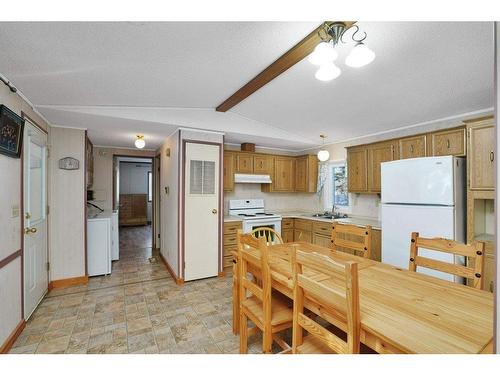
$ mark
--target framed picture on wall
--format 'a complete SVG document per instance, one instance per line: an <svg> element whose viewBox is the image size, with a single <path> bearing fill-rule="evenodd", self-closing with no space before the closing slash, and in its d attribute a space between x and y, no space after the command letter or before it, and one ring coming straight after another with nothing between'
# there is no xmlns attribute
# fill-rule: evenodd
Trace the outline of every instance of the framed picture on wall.
<svg viewBox="0 0 500 375"><path fill-rule="evenodd" d="M24 119L3 105L0 105L0 153L15 158L19 158L21 153L23 136L24 123Z"/></svg>

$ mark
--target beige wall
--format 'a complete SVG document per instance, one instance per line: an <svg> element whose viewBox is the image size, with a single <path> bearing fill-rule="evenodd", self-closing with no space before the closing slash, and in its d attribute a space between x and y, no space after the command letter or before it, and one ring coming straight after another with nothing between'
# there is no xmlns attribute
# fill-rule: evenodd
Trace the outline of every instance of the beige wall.
<svg viewBox="0 0 500 375"><path fill-rule="evenodd" d="M155 157L155 151L133 149L113 148L94 147L93 153L94 161L94 179L93 186L90 188L94 190L94 203L106 210L111 210L113 206L113 158L115 155L126 156L130 156Z"/></svg>
<svg viewBox="0 0 500 375"><path fill-rule="evenodd" d="M159 191L160 199L160 249L161 253L177 276L180 276L179 257L179 221L178 217L179 213L179 191L178 187L179 171L179 132L176 132L168 137L160 148L160 187ZM169 156L167 156L167 149L169 149Z"/></svg>
<svg viewBox="0 0 500 375"><path fill-rule="evenodd" d="M49 221L49 255L51 267L50 272L50 280L58 280L86 275L85 262L85 174L85 130L56 127L51 127L49 135L50 154L49 163L50 172L49 177L49 189L50 193L49 204L50 208ZM68 170L58 169L59 158L72 157L80 161L80 168L76 170Z"/></svg>
<svg viewBox="0 0 500 375"><path fill-rule="evenodd" d="M2 182L0 186L0 262L21 248L21 234L22 226L21 222L22 212L16 217L12 217L11 212L12 207L21 207L21 181L20 176L22 168L20 159L14 159L0 154L0 178ZM21 301L22 295L21 272L22 268L21 257L18 257L0 269L0 347L23 319ZM31 108L30 104L25 101L17 94L11 92L4 84L0 82L0 102L19 115L24 112L45 130L49 125Z"/></svg>

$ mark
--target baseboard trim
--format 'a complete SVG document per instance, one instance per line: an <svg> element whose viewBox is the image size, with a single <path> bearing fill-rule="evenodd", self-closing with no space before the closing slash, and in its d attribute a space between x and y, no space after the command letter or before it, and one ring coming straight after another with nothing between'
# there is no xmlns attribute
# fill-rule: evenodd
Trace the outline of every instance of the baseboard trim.
<svg viewBox="0 0 500 375"><path fill-rule="evenodd" d="M84 285L88 283L89 277L87 276L81 276L79 277L70 278L64 279L54 280L49 283L49 288L48 286L49 291L54 289L61 288L78 285Z"/></svg>
<svg viewBox="0 0 500 375"><path fill-rule="evenodd" d="M15 329L0 348L0 354L5 354L9 352L16 340L22 332L26 326L26 322L23 318L20 323L17 325Z"/></svg>
<svg viewBox="0 0 500 375"><path fill-rule="evenodd" d="M160 251L159 255L162 262L165 266L167 270L171 276L175 281L177 285L183 285L184 283L184 279L180 278L178 278L176 274L175 274L170 266Z"/></svg>

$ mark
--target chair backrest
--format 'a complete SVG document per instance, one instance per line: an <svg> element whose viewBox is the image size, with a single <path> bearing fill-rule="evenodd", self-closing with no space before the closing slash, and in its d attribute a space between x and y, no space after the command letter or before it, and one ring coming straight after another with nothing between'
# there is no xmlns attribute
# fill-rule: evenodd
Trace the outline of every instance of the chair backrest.
<svg viewBox="0 0 500 375"><path fill-rule="evenodd" d="M240 304L249 298L249 292L263 303L264 321L271 322L271 277L269 263L269 255L268 248L265 237L256 238L251 234L244 234L241 230L237 230L237 237L238 255L240 288ZM248 272L250 264L252 269L259 269L260 285L255 277L249 278Z"/></svg>
<svg viewBox="0 0 500 375"><path fill-rule="evenodd" d="M360 227L355 225L338 223L333 223L332 227L331 244L332 249L335 250L349 249L357 252L361 252L365 258L370 258L371 254L371 248L372 230L371 226Z"/></svg>
<svg viewBox="0 0 500 375"><path fill-rule="evenodd" d="M451 240L442 238L429 238L419 237L419 232L412 232L411 239L409 269L411 271L416 271L418 266L428 268L473 280L473 287L481 290L483 277L482 276L484 261L483 255L484 253L484 243L479 241L475 241L471 244L465 244ZM418 254L420 246L421 248L467 257L470 262L472 260L472 266L469 267L458 264L447 263L442 261L422 256Z"/></svg>
<svg viewBox="0 0 500 375"><path fill-rule="evenodd" d="M358 284L358 264L354 262L337 262L325 255L297 250L292 259L294 270L294 286L293 339L292 349L295 354L303 341L303 330L316 337L329 347L333 352L342 353L359 353L360 347L359 289ZM347 341L343 340L304 314L304 301L308 299L319 301L322 306L319 315L328 320L328 316L345 316L347 324ZM318 274L323 274L339 282L327 286L317 281Z"/></svg>
<svg viewBox="0 0 500 375"><path fill-rule="evenodd" d="M281 236L278 232L271 228L267 227L261 227L254 229L251 233L254 237L258 238L263 237L265 238L268 245L284 244L282 243L284 243Z"/></svg>

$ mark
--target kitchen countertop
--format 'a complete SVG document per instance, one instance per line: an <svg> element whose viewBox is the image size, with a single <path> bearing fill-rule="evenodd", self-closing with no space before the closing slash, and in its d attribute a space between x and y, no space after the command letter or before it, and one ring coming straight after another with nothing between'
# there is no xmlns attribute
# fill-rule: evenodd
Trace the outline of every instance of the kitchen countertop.
<svg viewBox="0 0 500 375"><path fill-rule="evenodd" d="M90 211L89 209L87 216L87 220L97 220L110 219L115 211L110 210L106 210L102 212L95 210Z"/></svg>
<svg viewBox="0 0 500 375"><path fill-rule="evenodd" d="M332 219L328 219L319 217L312 217L313 213L308 212L294 211L284 211L282 212L276 212L277 214L281 214L283 218L294 218L325 222L337 222L356 225L362 226L371 225L373 229L377 230L381 230L381 222L378 220L371 217L356 216L354 215L347 218ZM242 217L226 215L224 218L224 222L235 222L242 221Z"/></svg>

